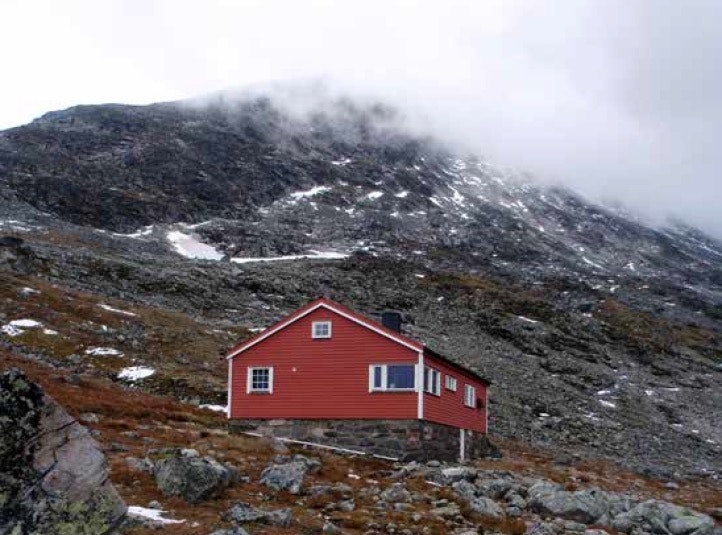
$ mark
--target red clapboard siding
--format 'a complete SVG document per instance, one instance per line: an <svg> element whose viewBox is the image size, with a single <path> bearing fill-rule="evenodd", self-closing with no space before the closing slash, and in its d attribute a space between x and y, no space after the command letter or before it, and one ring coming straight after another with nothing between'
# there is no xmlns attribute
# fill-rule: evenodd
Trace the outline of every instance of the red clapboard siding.
<svg viewBox="0 0 722 535"><path fill-rule="evenodd" d="M414 392L368 392L369 364L402 363L417 364L418 352L407 348L322 306L241 353L231 361L232 373L230 418L345 419L417 419L418 394ZM250 394L246 393L247 367L272 366L274 370L273 394ZM312 321L332 321L332 339L312 339L311 334Z"/></svg>
<svg viewBox="0 0 722 535"><path fill-rule="evenodd" d="M441 385L440 396L424 392L424 419L430 421L449 425L482 433L486 433L486 387L483 382L471 374L465 373L457 367L451 366L426 353L424 357L424 364L441 372ZM464 384L476 387L476 397L483 400L484 407L480 409L467 407L464 403ZM457 388L456 392L446 389L446 375L450 375L457 379Z"/></svg>

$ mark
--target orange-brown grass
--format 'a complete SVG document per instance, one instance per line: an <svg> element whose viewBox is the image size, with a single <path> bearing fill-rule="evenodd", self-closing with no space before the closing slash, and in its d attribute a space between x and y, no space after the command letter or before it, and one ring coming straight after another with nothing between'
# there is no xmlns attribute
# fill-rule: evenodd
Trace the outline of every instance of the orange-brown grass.
<svg viewBox="0 0 722 535"><path fill-rule="evenodd" d="M722 347L719 341L719 337L716 333L700 328L675 322L646 313L631 309L617 300L609 298L604 300L599 311L599 317L607 323L613 335L628 342L642 350L661 351L667 352L676 346L684 345L697 350L710 357L722 361Z"/></svg>
<svg viewBox="0 0 722 535"><path fill-rule="evenodd" d="M46 327L59 331L58 335L47 335L40 329L30 329L10 340L14 343L44 354L58 365L76 367L64 360L73 353L82 355L81 368L91 364L98 373L116 373L134 357L156 368L157 373L141 385L156 392L177 394L183 397L200 397L205 401L218 401L225 396L226 377L226 364L223 354L236 341L246 338L251 333L241 326L232 326L222 330L214 329L185 314L165 309L133 305L103 298L89 293L52 284L39 278L7 276L0 279L0 297L3 301L3 310L9 319L29 318L41 321ZM133 346L129 340L121 341L115 335L107 336L104 326L121 334L126 328L145 333L140 346ZM85 350L92 346L111 346L120 350L126 355L122 358L84 355ZM135 315L129 315L106 310L100 304L105 304ZM41 292L22 295L20 291L24 287L31 287ZM204 394L208 394L210 399L204 399Z"/></svg>

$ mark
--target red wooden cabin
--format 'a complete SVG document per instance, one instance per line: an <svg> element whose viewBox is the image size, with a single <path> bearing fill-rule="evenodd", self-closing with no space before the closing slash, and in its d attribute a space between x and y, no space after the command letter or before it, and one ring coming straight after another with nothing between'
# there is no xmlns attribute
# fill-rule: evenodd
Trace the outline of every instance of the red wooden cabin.
<svg viewBox="0 0 722 535"><path fill-rule="evenodd" d="M398 450L400 428L404 451L429 449L423 440L438 442L442 434L449 449L459 446L452 454L464 458L470 456L474 438L483 437L487 429L487 381L476 373L442 356L401 333L399 315L385 314L381 324L326 298L315 300L249 339L235 346L228 354L229 369L228 418L245 429L263 430L288 438L307 439L346 447L355 445L362 451ZM388 441L381 445L364 443L359 434L385 435L384 427L395 430L393 448ZM339 429L351 429L346 440L339 439ZM386 456L403 457L404 453L392 452ZM366 421L377 424L373 428L359 423ZM428 452L421 457L433 456Z"/></svg>

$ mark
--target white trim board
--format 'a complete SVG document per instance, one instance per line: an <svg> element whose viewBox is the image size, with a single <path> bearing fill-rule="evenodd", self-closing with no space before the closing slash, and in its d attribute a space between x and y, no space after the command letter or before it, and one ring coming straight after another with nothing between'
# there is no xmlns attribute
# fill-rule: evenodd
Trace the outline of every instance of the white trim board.
<svg viewBox="0 0 722 535"><path fill-rule="evenodd" d="M307 310L303 313L280 323L275 328L269 329L257 338L233 352L226 357L229 360L283 329L301 319L316 310L322 307L371 330L407 348L417 352L423 350L423 345L419 343L414 345L402 339L384 331L367 322L350 315L326 303L321 302Z"/></svg>

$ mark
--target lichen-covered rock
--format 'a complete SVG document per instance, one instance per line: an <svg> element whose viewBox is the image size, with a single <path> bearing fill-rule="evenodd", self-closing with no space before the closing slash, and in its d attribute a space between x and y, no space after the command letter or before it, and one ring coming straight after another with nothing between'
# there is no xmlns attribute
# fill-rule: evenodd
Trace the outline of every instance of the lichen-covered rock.
<svg viewBox="0 0 722 535"><path fill-rule="evenodd" d="M642 528L647 532L662 534L685 535L702 528L713 527L714 523L711 517L684 507L657 500L648 500L637 505L630 510L615 517L611 524L613 528L621 532L630 533L637 528Z"/></svg>
<svg viewBox="0 0 722 535"><path fill-rule="evenodd" d="M391 503L407 503L411 501L411 495L409 491L400 483L395 483L381 493L381 498L385 501Z"/></svg>
<svg viewBox="0 0 722 535"><path fill-rule="evenodd" d="M484 497L477 497L472 499L469 503L470 508L474 511L486 517L497 519L502 518L504 515L502 508L492 499Z"/></svg>
<svg viewBox="0 0 722 535"><path fill-rule="evenodd" d="M242 524L245 523L261 523L274 526L287 527L291 524L292 516L290 509L264 510L256 507L244 502L239 502L226 512L226 517L231 521Z"/></svg>
<svg viewBox="0 0 722 535"><path fill-rule="evenodd" d="M557 485L546 482L540 482L529 488L529 506L537 513L575 521L587 524L591 524L609 514L611 500L608 493L595 489L571 492L563 489Z"/></svg>
<svg viewBox="0 0 722 535"><path fill-rule="evenodd" d="M265 485L275 490L286 490L294 494L301 494L304 479L308 470L308 464L298 461L293 461L281 464L272 464L265 468L261 474L260 483Z"/></svg>
<svg viewBox="0 0 722 535"><path fill-rule="evenodd" d="M201 457L193 450L185 450L180 454L169 457L158 462L155 471L156 484L163 494L167 496L179 496L191 503L198 503L214 497L231 483L234 474L230 469L210 457Z"/></svg>
<svg viewBox="0 0 722 535"><path fill-rule="evenodd" d="M0 533L60 533L64 535L97 535L112 532L126 513L125 505L109 481L106 460L97 443L87 430L18 370L13 369L0 375Z"/></svg>

